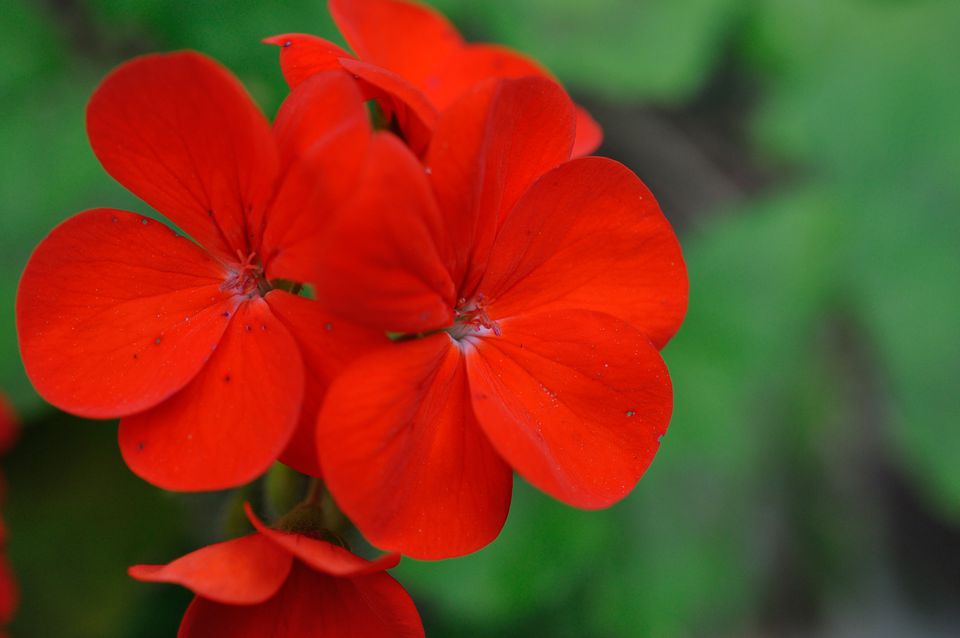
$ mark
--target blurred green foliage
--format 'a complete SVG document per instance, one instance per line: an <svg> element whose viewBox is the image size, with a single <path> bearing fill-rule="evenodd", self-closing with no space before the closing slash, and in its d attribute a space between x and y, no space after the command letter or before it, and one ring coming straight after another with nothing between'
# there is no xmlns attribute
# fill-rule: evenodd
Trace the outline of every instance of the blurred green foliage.
<svg viewBox="0 0 960 638"><path fill-rule="evenodd" d="M960 281L960 5L950 0L885 1L851 0L597 0L437 0L472 39L504 42L538 57L589 103L624 112L651 103L668 112L696 102L731 74L748 82L754 94L741 116L747 155L779 176L772 186L700 212L682 234L692 287L689 319L665 353L676 388L676 414L659 457L630 498L605 512L580 512L556 503L519 482L509 522L496 543L472 556L439 564L406 561L396 573L417 598L432 636L649 636L744 635L796 613L822 615L862 594L891 560L891 532L876 493L883 471L903 477L930 517L951 530L960 526L960 341L957 337ZM32 248L55 223L88 206L116 206L148 211L104 174L85 143L84 102L107 69L136 53L190 47L212 54L237 73L270 114L285 95L274 50L257 42L264 36L292 30L336 37L322 2L96 0L60 3L5 0L0 28L0 203L0 383L24 414L29 430L7 464L12 558L22 581L24 602L13 628L16 636L170 636L188 596L171 588L134 584L123 573L129 563L165 560L219 536L221 515L196 516L196 499L162 495L122 468L109 425L84 424L52 414L30 390L17 355L13 315L16 281ZM277 473L266 488L277 489L289 478Z"/></svg>

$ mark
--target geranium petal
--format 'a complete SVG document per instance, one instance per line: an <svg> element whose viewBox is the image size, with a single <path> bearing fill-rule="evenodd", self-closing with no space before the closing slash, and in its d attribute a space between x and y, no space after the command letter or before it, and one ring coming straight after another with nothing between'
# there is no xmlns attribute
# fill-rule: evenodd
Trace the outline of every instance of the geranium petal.
<svg viewBox="0 0 960 638"><path fill-rule="evenodd" d="M454 278L456 282L467 281L460 289L472 289L483 269L489 249L501 221L528 187L545 172L569 158L574 139L575 117L573 105L560 87L547 79L533 77L486 82L470 92L442 114L426 159L431 175L431 181L451 237L455 238L459 246ZM469 262L472 272L465 272Z"/></svg>
<svg viewBox="0 0 960 638"><path fill-rule="evenodd" d="M220 289L228 274L224 267L191 242L160 223L134 213L99 208L79 214L58 225L36 248L21 279L17 302L17 320L21 352L27 373L39 393L53 405L75 414L95 418L119 417L155 406L187 384L207 361L239 300Z"/></svg>
<svg viewBox="0 0 960 638"><path fill-rule="evenodd" d="M341 547L328 542L311 538L302 534L288 533L269 528L256 516L248 502L244 506L247 517L260 534L288 552L292 554L315 570L332 576L345 577L361 576L391 569L399 563L401 557L397 554L385 554L373 561L366 560Z"/></svg>
<svg viewBox="0 0 960 638"><path fill-rule="evenodd" d="M455 293L441 248L445 244L440 213L430 191L424 170L412 153L394 135L382 133L375 136L356 195L336 212L321 241L314 247L322 265L314 282L318 298L335 313L361 324L389 331L416 333L452 325Z"/></svg>
<svg viewBox="0 0 960 638"><path fill-rule="evenodd" d="M500 322L501 336L478 338L467 362L473 405L478 421L500 454L529 482L566 503L587 509L611 505L629 492L651 462L667 427L672 409L672 392L668 373L657 351L642 334L625 322L603 314L579 311L565 311L518 316Z"/></svg>
<svg viewBox="0 0 960 638"><path fill-rule="evenodd" d="M258 533L204 547L164 565L135 565L128 569L129 576L141 581L171 583L180 585L207 599L227 604L246 605L263 602L277 593L289 574L293 561L293 556Z"/></svg>
<svg viewBox="0 0 960 638"><path fill-rule="evenodd" d="M426 151L437 123L437 111L421 91L402 77L383 68L361 61L349 59L341 59L342 66L366 85L368 97L379 100L386 114L393 118L407 143L416 154L421 155Z"/></svg>
<svg viewBox="0 0 960 638"><path fill-rule="evenodd" d="M358 578L339 578L315 572L303 565L295 564L286 583L273 598L259 605L225 605L196 597L183 618L178 636L182 638L208 638L212 636L228 636L232 638L302 638L308 636L327 636L341 638L420 638L424 635L421 621L412 600L402 586L385 572Z"/></svg>
<svg viewBox="0 0 960 638"><path fill-rule="evenodd" d="M349 53L332 42L315 36L306 34L291 33L268 37L263 42L281 47L280 58L281 70L288 85L293 88L319 72L341 69L340 59L350 57Z"/></svg>
<svg viewBox="0 0 960 638"><path fill-rule="evenodd" d="M313 476L321 476L321 471L317 454L316 429L317 417L328 387L333 378L359 357L390 342L383 332L360 327L330 313L319 302L274 290L266 298L274 315L281 320L297 341L303 358L306 375L305 388L299 424L280 460L301 472Z"/></svg>
<svg viewBox="0 0 960 638"><path fill-rule="evenodd" d="M479 289L488 299L491 316L511 316L535 308L541 311L573 308L600 311L628 321L641 330L658 347L665 345L679 327L686 312L688 289L687 273L677 238L650 192L630 170L610 159L585 158L572 161L546 174L526 194L502 226Z"/></svg>
<svg viewBox="0 0 960 638"><path fill-rule="evenodd" d="M284 151L285 168L281 184L264 222L262 257L267 277L312 282L320 265L315 257L317 237L322 235L330 214L354 193L367 152L371 134L369 116L355 83L342 71L322 73L296 87L280 109L274 129L280 148Z"/></svg>
<svg viewBox="0 0 960 638"><path fill-rule="evenodd" d="M388 117L393 117L408 143L418 155L424 152L429 142L436 124L437 115L436 110L421 90L405 78L381 66L355 59L336 45L320 38L302 34L287 34L266 39L265 42L281 46L281 68L289 85L294 88L316 73L344 70L352 74L365 99L376 99Z"/></svg>
<svg viewBox="0 0 960 638"><path fill-rule="evenodd" d="M503 46L491 44L471 44L460 50L443 65L436 78L425 87L426 94L439 110L447 108L474 86L490 78L517 78L533 76L556 80L548 70L536 61L518 52ZM576 140L571 154L575 157L584 156L596 150L602 141L603 131L586 110L577 106Z"/></svg>
<svg viewBox="0 0 960 638"><path fill-rule="evenodd" d="M268 123L238 81L219 64L194 52L142 56L120 66L103 81L89 102L87 124L91 145L106 170L119 182L170 219L208 249L228 259L236 259L236 250L248 254L256 249L259 238L251 236L246 216L268 205L277 171L276 149Z"/></svg>
<svg viewBox="0 0 960 638"><path fill-rule="evenodd" d="M217 490L240 485L263 473L285 448L297 424L304 387L303 365L296 342L281 322L273 316L264 299L250 299L238 308L213 356L193 381L177 394L153 409L122 419L119 432L120 448L130 469L153 485L172 490Z"/></svg>
<svg viewBox="0 0 960 638"><path fill-rule="evenodd" d="M438 559L469 553L489 543L499 533L508 511L512 487L510 470L492 448L478 426L471 407L466 372L461 352L445 333L381 349L357 362L333 383L321 414L318 431L321 458L327 484L336 501L374 545L421 559Z"/></svg>
<svg viewBox="0 0 960 638"><path fill-rule="evenodd" d="M598 149L603 141L603 130L597 122L586 109L578 106L576 112L576 137L572 153L572 157L576 158L590 155Z"/></svg>
<svg viewBox="0 0 960 638"><path fill-rule="evenodd" d="M423 85L434 72L437 66L464 46L463 40L456 28L436 10L419 4L395 0L330 0L329 9L342 34L359 58L398 73L417 85Z"/></svg>

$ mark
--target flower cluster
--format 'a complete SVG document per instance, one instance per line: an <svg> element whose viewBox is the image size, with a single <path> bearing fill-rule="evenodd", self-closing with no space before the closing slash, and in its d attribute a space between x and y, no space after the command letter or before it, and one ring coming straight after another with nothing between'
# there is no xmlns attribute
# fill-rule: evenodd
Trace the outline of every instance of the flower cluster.
<svg viewBox="0 0 960 638"><path fill-rule="evenodd" d="M467 44L449 22L431 9L401 0L331 0L329 8L353 52L302 33L273 36L290 92L271 126L228 70L193 52L142 56L115 69L93 94L86 117L91 146L108 173L170 221L114 209L87 210L61 223L37 248L23 274L16 314L23 361L36 390L54 406L88 418L119 418L120 451L131 471L160 488L185 491L226 489L250 482L278 461L318 480L360 532L388 555L370 563L345 550L313 498L270 528L248 513L257 533L199 550L162 567L135 566L134 578L183 584L197 594L181 625L181 636L423 635L418 615L404 589L385 573L402 555L435 560L473 552L494 540L508 515L514 471L547 494L578 508L603 508L625 497L651 463L670 419L673 389L659 351L677 331L686 311L687 277L678 241L651 193L632 172L614 160L584 156L599 147L602 135L596 123L538 63L500 46Z"/></svg>

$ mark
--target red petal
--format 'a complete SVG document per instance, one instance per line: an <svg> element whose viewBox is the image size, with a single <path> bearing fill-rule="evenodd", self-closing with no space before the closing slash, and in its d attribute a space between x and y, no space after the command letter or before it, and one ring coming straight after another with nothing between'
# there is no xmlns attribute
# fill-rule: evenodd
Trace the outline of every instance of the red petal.
<svg viewBox="0 0 960 638"><path fill-rule="evenodd" d="M528 481L566 503L585 508L606 507L628 494L653 459L668 424L672 408L672 393L668 373L659 355L643 335L624 322L599 313L568 311L516 317L500 322L502 336L477 338L475 351L466 357L474 408L479 422L501 455Z"/></svg>
<svg viewBox="0 0 960 638"><path fill-rule="evenodd" d="M533 310L582 309L600 311L631 322L661 348L678 329L686 311L688 288L687 274L678 241L652 195L634 174L612 159L586 158L569 162L544 176L529 190L505 222L491 254L487 271L479 288L490 301L487 308L492 316L510 316Z"/></svg>
<svg viewBox="0 0 960 638"><path fill-rule="evenodd" d="M55 228L36 248L21 279L17 303L17 318L21 352L27 372L39 393L49 402L66 411L88 417L101 418L122 416L152 407L182 388L198 373L219 340L238 301L220 289L229 273L206 253L159 222L124 211L97 209L76 215Z"/></svg>
<svg viewBox="0 0 960 638"><path fill-rule="evenodd" d="M425 88L428 96L440 111L446 109L477 84L492 78L517 78L535 76L555 80L551 73L536 61L506 47L496 45L476 44L465 47L449 60L438 74ZM597 149L602 141L602 130L586 110L577 106L576 141L573 148L573 156L587 155Z"/></svg>
<svg viewBox="0 0 960 638"><path fill-rule="evenodd" d="M577 107L577 111L576 138L572 152L572 157L582 157L587 156L593 153L599 148L603 141L603 130L593 117L583 107Z"/></svg>
<svg viewBox="0 0 960 638"><path fill-rule="evenodd" d="M351 57L349 53L340 47L326 40L312 35L292 33L265 38L263 42L281 47L280 56L281 70L288 85L293 88L315 74L324 71L337 70L341 68L340 59Z"/></svg>
<svg viewBox="0 0 960 638"><path fill-rule="evenodd" d="M427 164L432 172L432 183L452 237L460 241L454 281L461 282L465 274L470 274L461 290L471 289L483 268L489 249L501 220L530 185L545 172L569 158L574 138L575 117L573 105L560 86L541 77L486 82L452 106L442 116L427 157ZM466 263L472 263L472 273L465 273ZM472 261L468 259L470 246L474 251Z"/></svg>
<svg viewBox="0 0 960 638"><path fill-rule="evenodd" d="M315 258L317 237L323 234L328 215L354 192L367 152L371 131L368 113L355 83L342 71L321 73L295 88L280 110L274 129L279 145L285 152L285 172L281 186L265 220L262 251L265 269L269 277L303 281L313 281L318 265Z"/></svg>
<svg viewBox="0 0 960 638"><path fill-rule="evenodd" d="M318 302L274 290L266 297L274 315L282 321L299 345L306 371L306 383L299 425L280 460L301 472L314 476L321 476L321 471L317 454L316 431L317 417L328 387L333 378L359 357L378 347L390 343L384 333L359 327L329 313Z"/></svg>
<svg viewBox="0 0 960 638"><path fill-rule="evenodd" d="M338 70L318 73L293 89L279 110L273 127L273 131L285 165L294 159L308 155L312 149L343 132L358 129L370 136L369 114L364 103L364 98L354 82L346 72Z"/></svg>
<svg viewBox="0 0 960 638"><path fill-rule="evenodd" d="M178 633L179 638L210 638L214 636L228 636L232 638L304 638L310 636L345 638L419 638L424 635L421 621L412 601L402 586L385 572L353 579L338 578L314 572L299 564L295 564L287 581L275 597L259 605L222 605L197 596L187 610Z"/></svg>
<svg viewBox="0 0 960 638"><path fill-rule="evenodd" d="M437 123L437 111L423 93L403 77L377 66L360 61L342 58L341 62L344 68L353 74L366 85L368 96L379 100L387 113L393 117L411 149L420 156L426 151Z"/></svg>
<svg viewBox="0 0 960 638"><path fill-rule="evenodd" d="M384 348L358 361L333 383L321 414L318 431L321 458L327 484L338 504L374 545L422 559L438 559L469 553L489 543L500 531L508 511L512 487L510 471L479 429L470 404L466 372L461 352L445 333Z"/></svg>
<svg viewBox="0 0 960 638"><path fill-rule="evenodd" d="M287 533L269 528L255 515L248 502L244 506L248 518L256 529L272 542L295 556L313 569L332 576L343 577L361 576L391 569L399 563L401 557L397 554L386 554L373 561L366 560L343 548L325 541L317 540L304 535Z"/></svg>
<svg viewBox="0 0 960 638"><path fill-rule="evenodd" d="M265 42L281 46L281 68L289 85L294 88L314 74L335 70L347 70L357 79L366 99L379 99L386 110L397 118L398 125L418 153L426 147L436 123L436 111L424 94L407 79L382 67L357 60L334 44L314 36L299 34L287 34L266 39Z"/></svg>
<svg viewBox="0 0 960 638"><path fill-rule="evenodd" d="M340 30L359 58L398 73L417 85L423 85L439 64L457 52L464 44L457 30L436 10L415 3L393 0L330 0L329 9Z"/></svg>
<svg viewBox="0 0 960 638"><path fill-rule="evenodd" d="M455 302L455 293L440 245L444 243L441 215L433 199L422 166L406 147L392 135L383 133L375 136L363 176L354 199L344 205L326 229L324 242L314 247L323 267L318 270L315 285L318 298L334 312L353 321L384 330L415 333L448 326L453 322L452 309Z"/></svg>
<svg viewBox="0 0 960 638"><path fill-rule="evenodd" d="M246 215L268 204L277 170L276 148L267 122L238 81L224 67L192 51L160 55L147 55L121 65L103 81L91 99L87 114L87 127L93 149L103 165L114 178L200 242L223 257L235 260L237 249L247 254L256 249L259 238L249 236Z"/></svg>
<svg viewBox="0 0 960 638"><path fill-rule="evenodd" d="M141 581L178 584L207 599L229 604L253 604L265 601L277 593L289 574L293 561L291 554L278 547L260 534L255 533L244 537L208 546L188 554L165 565L136 565L128 569L129 576Z"/></svg>
<svg viewBox="0 0 960 638"><path fill-rule="evenodd" d="M297 424L304 387L303 363L295 341L282 323L273 316L265 300L253 298L239 307L213 356L194 381L170 399L149 411L128 417L121 421L119 435L121 451L130 469L153 485L172 490L214 490L236 486L251 480L266 470L285 448Z"/></svg>

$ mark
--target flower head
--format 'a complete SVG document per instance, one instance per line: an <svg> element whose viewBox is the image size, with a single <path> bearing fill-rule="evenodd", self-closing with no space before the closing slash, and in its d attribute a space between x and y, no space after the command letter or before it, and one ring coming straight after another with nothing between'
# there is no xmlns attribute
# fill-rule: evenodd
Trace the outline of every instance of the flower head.
<svg viewBox="0 0 960 638"><path fill-rule="evenodd" d="M138 565L129 569L130 576L143 581L177 583L197 594L185 615L178 635L182 638L207 638L211 636L293 638L316 635L397 638L423 637L424 631L414 604L402 586L384 571L399 563L399 555L391 554L372 562L364 560L339 546L304 534L282 532L263 526L247 505L247 513L257 532L240 538L205 547L165 565Z"/></svg>
<svg viewBox="0 0 960 638"><path fill-rule="evenodd" d="M434 9L406 0L330 0L329 7L334 19L356 56L325 40L304 34L288 34L272 37L265 41L281 46L281 64L285 77L292 87L319 71L342 68L352 73L371 97L378 98L388 115L392 115L408 143L418 154L427 147L438 117L458 99L481 82L495 78L552 77L548 71L533 59L503 46L488 44L468 44L449 21ZM595 151L602 141L602 130L586 111L578 107L576 111L576 138L572 151L575 156L583 156Z"/></svg>
<svg viewBox="0 0 960 638"><path fill-rule="evenodd" d="M672 389L659 351L678 329L686 309L687 277L678 241L649 190L629 170L610 159L586 158L567 161L575 134L575 108L559 86L541 77L490 81L472 90L442 115L426 156L426 170L399 141L384 132L373 139L374 166L361 179L366 194L333 222L343 246L325 245L326 276L317 282L318 292L348 316L407 336L356 361L332 384L317 429L327 484L338 503L375 545L421 558L440 558L474 551L496 537L509 509L513 470L544 491L569 504L590 509L611 505L628 493L652 461L672 412Z"/></svg>
<svg viewBox="0 0 960 638"><path fill-rule="evenodd" d="M60 224L35 250L21 279L17 304L18 331L25 368L39 393L56 407L91 418L121 418L119 437L123 457L133 471L160 487L185 490L218 489L249 481L279 457L309 472L317 472L312 426L297 430L298 422L311 423L328 380L341 363L376 339L326 312L317 304L274 287L275 280L303 281L313 268L310 238L320 231L323 209L334 209L349 190L351 172L360 163L369 127L361 95L344 73L319 74L290 94L272 129L237 80L214 61L192 52L144 56L120 66L103 81L89 103L87 122L91 145L107 172L193 238L196 244L157 220L127 211L100 208L81 213ZM292 438L303 444L287 449Z"/></svg>

